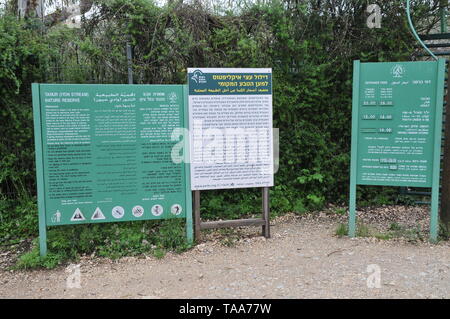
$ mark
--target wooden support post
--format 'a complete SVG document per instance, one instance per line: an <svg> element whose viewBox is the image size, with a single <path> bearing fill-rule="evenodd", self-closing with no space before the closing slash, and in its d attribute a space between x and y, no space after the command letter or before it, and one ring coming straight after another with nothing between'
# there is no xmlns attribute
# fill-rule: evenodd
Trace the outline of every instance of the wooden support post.
<svg viewBox="0 0 450 319"><path fill-rule="evenodd" d="M241 227L258 226L263 225L263 228L266 223L267 222L263 219L258 219L254 218L252 219L248 219L230 220L222 221L202 222L200 228L203 229L213 229L222 228Z"/></svg>
<svg viewBox="0 0 450 319"><path fill-rule="evenodd" d="M268 187L264 187L263 189L262 187L262 197L263 219L265 223L262 227L262 235L266 238L270 238L270 208L269 193L269 189Z"/></svg>
<svg viewBox="0 0 450 319"><path fill-rule="evenodd" d="M447 74L447 85L445 113L446 113L445 118L444 141L443 156L442 186L441 200L440 215L440 221L447 231L450 231L450 92L449 87L450 83L450 79ZM450 62L448 68L450 75Z"/></svg>
<svg viewBox="0 0 450 319"><path fill-rule="evenodd" d="M262 226L262 235L266 238L270 238L270 213L269 190L267 186L262 189L262 218L231 220L220 221L202 222L200 214L200 191L197 190L193 192L194 202L193 200L194 212L194 223L195 239L197 243L201 240L201 229L215 229L220 228L239 227L258 226Z"/></svg>

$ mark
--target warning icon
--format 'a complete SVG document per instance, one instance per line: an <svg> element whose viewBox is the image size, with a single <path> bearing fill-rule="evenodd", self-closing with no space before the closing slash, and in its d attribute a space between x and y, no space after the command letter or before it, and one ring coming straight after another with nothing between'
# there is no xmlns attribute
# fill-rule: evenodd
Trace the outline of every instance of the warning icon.
<svg viewBox="0 0 450 319"><path fill-rule="evenodd" d="M105 215L104 215L99 207L97 207L94 213L91 218L91 220L102 220L106 219Z"/></svg>
<svg viewBox="0 0 450 319"><path fill-rule="evenodd" d="M114 218L119 219L123 218L125 213L124 208L120 206L117 206L112 209L112 214Z"/></svg>
<svg viewBox="0 0 450 319"><path fill-rule="evenodd" d="M180 215L182 211L182 209L181 205L178 204L174 204L171 208L171 213L174 215Z"/></svg>
<svg viewBox="0 0 450 319"><path fill-rule="evenodd" d="M74 213L71 219L71 221L75 222L80 221L84 221L85 219L84 215L82 213L79 208L77 208Z"/></svg>
<svg viewBox="0 0 450 319"><path fill-rule="evenodd" d="M151 209L152 214L157 217L162 215L164 210L162 206L157 204L158 205L154 205Z"/></svg>
<svg viewBox="0 0 450 319"><path fill-rule="evenodd" d="M137 218L139 218L143 216L144 212L144 208L142 206L138 205L136 206L132 209L132 214Z"/></svg>

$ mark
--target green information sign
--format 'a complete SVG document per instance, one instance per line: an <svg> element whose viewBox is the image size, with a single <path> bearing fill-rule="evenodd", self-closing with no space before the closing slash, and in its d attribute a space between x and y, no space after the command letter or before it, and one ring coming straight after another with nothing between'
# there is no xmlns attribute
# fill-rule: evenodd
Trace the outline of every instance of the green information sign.
<svg viewBox="0 0 450 319"><path fill-rule="evenodd" d="M352 147L350 197L350 219L349 228L350 236L354 236L356 229L356 185L368 185L433 187L432 201L431 236L432 241L437 240L437 218L441 141L445 63L444 59L436 62L365 63L355 61L354 66L352 129Z"/></svg>
<svg viewBox="0 0 450 319"><path fill-rule="evenodd" d="M34 114L41 248L41 255L46 253L46 227L51 226L177 218L186 218L188 239L192 241L192 209L188 163L176 164L171 157L173 146L180 141L172 139L173 129L187 127L187 87L179 85L79 85L33 84L33 104ZM187 142L184 149L188 150Z"/></svg>

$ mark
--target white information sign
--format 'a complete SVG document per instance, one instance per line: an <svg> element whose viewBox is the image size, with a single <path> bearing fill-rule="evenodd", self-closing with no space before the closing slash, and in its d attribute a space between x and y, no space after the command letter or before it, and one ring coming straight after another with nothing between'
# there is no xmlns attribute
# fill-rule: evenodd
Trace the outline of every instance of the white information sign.
<svg viewBox="0 0 450 319"><path fill-rule="evenodd" d="M272 99L272 70L268 68L247 69L225 68L188 68L189 96L189 120L190 142L191 180L192 190L204 190L261 187L270 187L274 185Z"/></svg>

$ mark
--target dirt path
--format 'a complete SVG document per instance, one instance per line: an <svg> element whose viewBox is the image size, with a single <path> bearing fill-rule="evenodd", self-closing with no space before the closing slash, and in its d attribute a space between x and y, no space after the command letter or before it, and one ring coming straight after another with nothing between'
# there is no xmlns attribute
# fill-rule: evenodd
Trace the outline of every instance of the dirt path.
<svg viewBox="0 0 450 319"><path fill-rule="evenodd" d="M276 220L272 228L273 238L268 240L255 236L258 230L253 229L253 235L243 235L244 239L227 248L218 240L210 240L181 255L170 254L159 260L152 257L122 259L115 262L107 260L84 258L80 261L81 288L67 288L68 269L64 268L49 271L45 270L24 272L0 271L0 298L450 298L450 243L446 242L435 245L424 243L412 243L402 240L378 240L374 238L336 238L334 234L339 221L335 218L300 218L292 216ZM367 278L372 274L366 271L369 265L375 265L371 270L380 270L381 288L367 288Z"/></svg>

